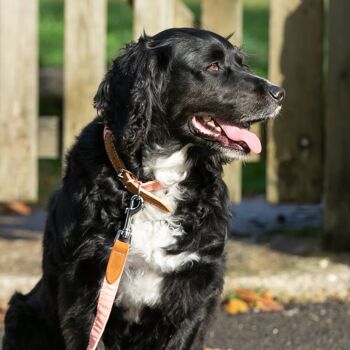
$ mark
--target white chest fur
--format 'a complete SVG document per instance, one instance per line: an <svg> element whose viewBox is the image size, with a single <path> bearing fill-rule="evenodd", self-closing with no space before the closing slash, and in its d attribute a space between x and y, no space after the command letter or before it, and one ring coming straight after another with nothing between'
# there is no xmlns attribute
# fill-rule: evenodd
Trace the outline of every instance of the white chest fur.
<svg viewBox="0 0 350 350"><path fill-rule="evenodd" d="M129 320L137 321L140 310L145 306L154 306L160 301L162 284L164 274L174 271L186 263L199 260L199 256L195 253L183 252L176 255L170 255L166 253L166 248L176 243L177 237L184 234L183 230L172 213L165 213L149 203L145 203L144 209L133 217L132 226L132 239L129 254L120 286L116 302L121 304L127 310L125 315ZM165 190L156 191L156 195L162 198L175 209L178 201L183 196L183 190L179 184L186 176L189 165L186 161L187 146L169 157L154 157L146 160L146 170L151 171L156 179L166 186Z"/></svg>

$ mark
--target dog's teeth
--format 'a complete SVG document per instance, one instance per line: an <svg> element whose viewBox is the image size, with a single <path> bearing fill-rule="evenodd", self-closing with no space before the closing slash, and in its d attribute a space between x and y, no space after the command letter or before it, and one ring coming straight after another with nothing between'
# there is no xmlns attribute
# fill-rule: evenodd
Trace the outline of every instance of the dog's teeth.
<svg viewBox="0 0 350 350"><path fill-rule="evenodd" d="M206 123L207 125L215 129L216 127L215 123L212 119L211 121Z"/></svg>
<svg viewBox="0 0 350 350"><path fill-rule="evenodd" d="M211 117L206 115L207 116L204 116L202 117L203 121L207 123L208 122L212 120L212 118Z"/></svg>

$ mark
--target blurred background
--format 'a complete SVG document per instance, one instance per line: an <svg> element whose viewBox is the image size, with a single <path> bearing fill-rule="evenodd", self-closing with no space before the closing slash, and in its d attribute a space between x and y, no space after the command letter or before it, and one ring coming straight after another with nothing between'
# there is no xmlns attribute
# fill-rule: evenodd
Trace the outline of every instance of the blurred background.
<svg viewBox="0 0 350 350"><path fill-rule="evenodd" d="M244 49L247 62L254 72L286 88L287 95L281 114L275 121L254 128L263 140L263 153L243 163L236 162L226 167L224 177L230 191L233 217L227 248L227 268L223 307L215 330L210 336L212 346L244 350L289 348L305 350L318 349L325 350L348 349L349 339L344 335L350 323L349 295L350 291L350 112L350 1L344 0L71 0L0 0L0 322L6 309L7 300L14 290L28 291L40 275L41 239L45 216L45 206L51 192L60 186L65 151L71 146L82 127L95 117L91 101L99 83L112 60L126 43L139 37L144 29L149 36L169 27L194 27L208 29L225 36L234 33L230 40ZM258 313L252 311L281 311L272 314ZM309 334L318 335L310 339Z"/></svg>

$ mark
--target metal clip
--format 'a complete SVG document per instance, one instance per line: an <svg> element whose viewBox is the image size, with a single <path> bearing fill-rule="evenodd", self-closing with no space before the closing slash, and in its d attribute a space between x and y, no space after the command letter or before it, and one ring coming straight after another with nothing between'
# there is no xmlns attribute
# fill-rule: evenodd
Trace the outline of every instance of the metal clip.
<svg viewBox="0 0 350 350"><path fill-rule="evenodd" d="M115 240L119 239L121 237L124 241L129 241L131 237L131 219L133 215L134 215L142 209L143 205L143 198L138 194L131 196L130 205L125 209L126 217L123 229L118 230L116 235Z"/></svg>
<svg viewBox="0 0 350 350"><path fill-rule="evenodd" d="M122 168L123 169L118 170L117 175L117 176L121 181L123 179L123 175L126 170Z"/></svg>

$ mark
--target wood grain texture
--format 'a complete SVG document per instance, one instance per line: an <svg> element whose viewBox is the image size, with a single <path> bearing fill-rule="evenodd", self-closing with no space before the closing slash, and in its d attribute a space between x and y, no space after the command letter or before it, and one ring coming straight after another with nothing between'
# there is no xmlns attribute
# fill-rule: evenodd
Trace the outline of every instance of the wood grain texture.
<svg viewBox="0 0 350 350"><path fill-rule="evenodd" d="M60 147L59 149L60 141L60 118L56 116L41 116L39 119L39 127L38 134L39 142L38 157L42 159L60 159Z"/></svg>
<svg viewBox="0 0 350 350"><path fill-rule="evenodd" d="M322 138L323 116L322 106L323 92L322 88L323 12L323 0L291 0L287 1L271 0L270 5L270 22L269 77L272 82L283 86L286 90L286 98L283 104L283 110L280 116L268 125L267 166L267 200L274 203L283 201L304 202L318 202L321 198L323 178L322 155Z"/></svg>
<svg viewBox="0 0 350 350"><path fill-rule="evenodd" d="M350 25L349 17L350 9L350 2L347 0L337 0L335 1L330 1L329 52L328 109L326 121L326 161L325 174L326 178L325 195L325 228L328 248L336 250L350 250L350 144L349 140L350 130Z"/></svg>
<svg viewBox="0 0 350 350"><path fill-rule="evenodd" d="M0 0L0 139L0 201L5 202L17 200L26 201L35 201L37 197L38 178L37 169L37 123L38 109L37 105L38 97L38 51L37 36L38 14L38 0Z"/></svg>
<svg viewBox="0 0 350 350"><path fill-rule="evenodd" d="M144 31L149 35L153 35L165 29L176 27L193 27L194 23L194 16L188 7L180 0L166 0L168 1L160 0L134 0L133 4L134 8L133 17L134 15L133 27L134 39L138 39Z"/></svg>
<svg viewBox="0 0 350 350"><path fill-rule="evenodd" d="M230 40L234 44L240 46L242 42L243 23L242 0L201 0L202 16L202 28L208 30L215 32L223 36L227 36L232 33L234 33ZM224 179L229 190L229 197L231 202L237 203L241 201L242 193L242 167L241 162L235 161L224 167Z"/></svg>
<svg viewBox="0 0 350 350"><path fill-rule="evenodd" d="M202 28L215 32L225 37L233 33L233 35L230 41L234 44L239 46L242 44L243 34L243 9L242 0L201 0L202 15L201 24Z"/></svg>
<svg viewBox="0 0 350 350"><path fill-rule="evenodd" d="M93 107L93 98L102 79L105 71L106 19L106 0L86 0L82 1L70 0L65 0L65 34L64 57L64 138L63 146L65 150L71 146L75 138L86 124L93 119L96 113Z"/></svg>

